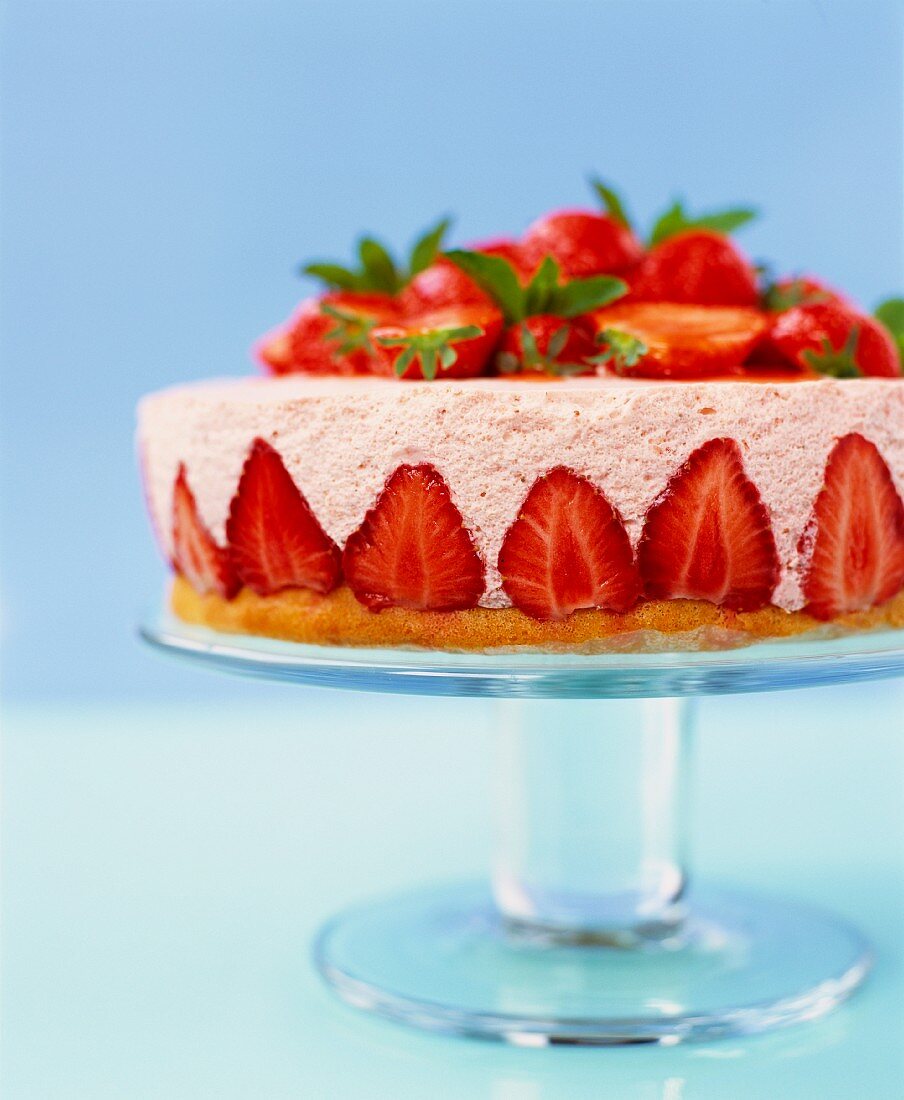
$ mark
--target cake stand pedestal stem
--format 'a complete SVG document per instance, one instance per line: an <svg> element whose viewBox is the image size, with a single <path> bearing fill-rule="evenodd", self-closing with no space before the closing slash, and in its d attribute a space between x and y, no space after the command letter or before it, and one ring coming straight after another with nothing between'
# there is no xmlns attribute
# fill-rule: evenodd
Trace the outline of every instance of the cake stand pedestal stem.
<svg viewBox="0 0 904 1100"><path fill-rule="evenodd" d="M501 727L498 751L497 840L493 875L493 897L508 926L514 931L555 937L558 941L625 943L675 932L685 916L684 898L687 884L687 819L689 755L695 700L505 700L499 701Z"/></svg>

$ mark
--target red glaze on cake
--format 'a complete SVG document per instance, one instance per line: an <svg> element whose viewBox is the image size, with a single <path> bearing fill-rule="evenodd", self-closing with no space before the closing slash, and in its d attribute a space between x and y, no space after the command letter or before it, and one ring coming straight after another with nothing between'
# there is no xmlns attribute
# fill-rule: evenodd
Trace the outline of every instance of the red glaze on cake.
<svg viewBox="0 0 904 1100"><path fill-rule="evenodd" d="M677 202L656 222L645 247L612 189L596 183L605 211L565 211L536 220L522 237L441 252L446 221L423 234L401 265L373 238L359 242L359 268L317 263L306 269L329 286L257 347L271 378L184 386L144 398L138 419L148 506L178 580L173 596L177 614L216 627L318 642L449 646L697 647L812 630L904 625L904 300L889 300L871 317L811 275L762 285L728 234L753 216L743 209L691 217Z"/></svg>

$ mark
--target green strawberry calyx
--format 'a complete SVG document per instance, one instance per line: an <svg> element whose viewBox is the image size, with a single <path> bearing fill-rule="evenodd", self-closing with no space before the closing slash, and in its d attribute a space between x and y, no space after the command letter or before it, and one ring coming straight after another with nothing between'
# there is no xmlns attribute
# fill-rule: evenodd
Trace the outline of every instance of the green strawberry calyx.
<svg viewBox="0 0 904 1100"><path fill-rule="evenodd" d="M568 376L586 372L592 361L576 362L563 361L558 358L566 347L571 330L571 324L566 320L551 336L545 353L540 353L535 336L525 322L520 323L521 358L511 352L500 352L496 359L496 365L501 374L511 374L524 370L539 371L562 376Z"/></svg>
<svg viewBox="0 0 904 1100"><path fill-rule="evenodd" d="M602 275L561 282L561 269L553 257L546 256L527 286L522 286L513 265L501 257L465 250L450 250L444 256L463 271L496 303L508 325L518 324L531 316L546 314L569 319L602 307L623 296L628 290L626 282L611 276Z"/></svg>
<svg viewBox="0 0 904 1100"><path fill-rule="evenodd" d="M688 214L681 200L675 200L656 221L651 231L649 244L653 246L683 231L693 229L707 229L721 233L728 234L752 221L758 213L754 208L740 207L693 216Z"/></svg>
<svg viewBox="0 0 904 1100"><path fill-rule="evenodd" d="M424 379L433 381L441 370L447 370L458 360L458 352L454 345L458 342L473 339L484 334L484 329L475 324L408 334L397 337L377 337L377 343L384 347L399 347L404 348L394 363L394 372L397 377L402 377L410 366L417 360Z"/></svg>
<svg viewBox="0 0 904 1100"><path fill-rule="evenodd" d="M859 332L859 326L853 325L843 345L836 349L828 337L823 337L821 351L805 350L802 354L802 359L812 369L825 375L841 379L862 377L862 373L855 360L855 355Z"/></svg>
<svg viewBox="0 0 904 1100"><path fill-rule="evenodd" d="M601 203L607 216L626 229L632 230L632 224L621 195L609 184L597 177L592 177L589 182L591 187L595 192Z"/></svg>
<svg viewBox="0 0 904 1100"><path fill-rule="evenodd" d="M371 334L377 323L377 319L337 307L328 303L321 303L319 311L336 322L335 327L325 334L325 339L337 341L339 345L335 352L336 356L344 356L360 350L371 356L375 355Z"/></svg>
<svg viewBox="0 0 904 1100"><path fill-rule="evenodd" d="M450 218L444 218L419 236L411 248L406 265L400 265L386 246L373 237L363 237L357 243L358 267L349 267L333 262L313 262L302 266L299 273L317 278L328 287L346 291L397 294L418 274L433 263L439 254L443 240L451 225Z"/></svg>
<svg viewBox="0 0 904 1100"><path fill-rule="evenodd" d="M900 359L904 363L904 298L897 297L884 300L877 307L873 316L889 331L896 345Z"/></svg>
<svg viewBox="0 0 904 1100"><path fill-rule="evenodd" d="M829 300L829 295L824 292L808 290L802 279L794 279L782 286L778 281L767 280L761 292L761 309L772 312L784 312L792 308L820 303Z"/></svg>
<svg viewBox="0 0 904 1100"><path fill-rule="evenodd" d="M612 328L605 328L597 335L596 340L605 349L589 361L596 364L608 364L619 374L635 366L648 352L649 348L642 340L628 332Z"/></svg>

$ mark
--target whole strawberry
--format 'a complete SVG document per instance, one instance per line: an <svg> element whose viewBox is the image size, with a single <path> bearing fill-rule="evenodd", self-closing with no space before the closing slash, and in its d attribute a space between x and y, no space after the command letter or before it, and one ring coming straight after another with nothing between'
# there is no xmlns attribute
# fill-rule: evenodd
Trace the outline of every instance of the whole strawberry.
<svg viewBox="0 0 904 1100"><path fill-rule="evenodd" d="M562 210L545 215L531 224L522 237L521 246L533 267L537 266L545 256L552 256L566 277L572 278L606 274L621 274L631 269L640 259L643 248L631 228L622 203L615 192L599 181L593 184L607 212L601 213L579 210Z"/></svg>
<svg viewBox="0 0 904 1100"><path fill-rule="evenodd" d="M672 236L653 247L640 263L631 282L631 299L638 301L667 301L688 304L751 307L758 305L759 293L755 270L724 234L705 229L689 229Z"/></svg>
<svg viewBox="0 0 904 1100"><path fill-rule="evenodd" d="M522 242L525 252L538 260L551 255L560 265L563 272L570 277L585 277L600 274L620 274L630 269L640 259L641 247L631 231L606 215L580 210L566 210L550 213L535 221L525 232Z"/></svg>
<svg viewBox="0 0 904 1100"><path fill-rule="evenodd" d="M893 336L882 323L837 300L829 300L806 305L795 306L776 316L764 342L764 350L778 359L798 367L841 378L862 376L895 377L901 375L901 361Z"/></svg>
<svg viewBox="0 0 904 1100"><path fill-rule="evenodd" d="M756 306L760 300L756 271L726 236L756 216L753 210L740 208L690 217L680 201L676 201L656 220L650 235L650 248L630 278L632 301L665 301L690 304L725 306Z"/></svg>

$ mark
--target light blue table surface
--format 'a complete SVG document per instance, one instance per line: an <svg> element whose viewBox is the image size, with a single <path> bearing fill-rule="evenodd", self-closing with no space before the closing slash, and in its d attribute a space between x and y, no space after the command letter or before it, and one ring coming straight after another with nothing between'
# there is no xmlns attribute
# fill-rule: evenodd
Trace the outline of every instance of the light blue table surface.
<svg viewBox="0 0 904 1100"><path fill-rule="evenodd" d="M593 1097L674 1100L819 1097L900 1098L904 1091L904 688L887 682L803 692L706 700L702 708L693 827L697 874L798 895L831 907L860 924L876 945L878 965L867 986L849 1005L823 1021L755 1039L675 1048L525 1050L419 1034L366 1017L340 1005L321 987L308 962L308 943L321 921L347 903L412 883L484 872L489 851L494 706L491 702L367 696L258 684L224 702L161 701L155 704L6 705L4 719L4 899L3 1100L374 1098L529 1100Z"/></svg>

